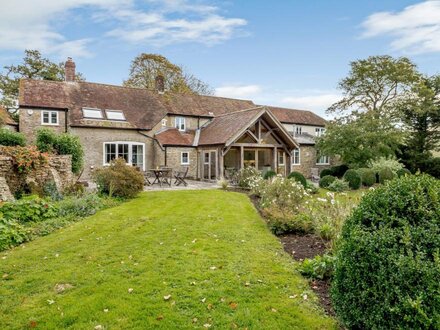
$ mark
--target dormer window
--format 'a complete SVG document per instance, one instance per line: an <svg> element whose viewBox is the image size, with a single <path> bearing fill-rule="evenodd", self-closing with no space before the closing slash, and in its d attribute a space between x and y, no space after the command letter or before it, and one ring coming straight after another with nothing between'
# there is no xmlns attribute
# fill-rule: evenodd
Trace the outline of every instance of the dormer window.
<svg viewBox="0 0 440 330"><path fill-rule="evenodd" d="M162 119L162 126L165 126L163 127L167 126L167 119Z"/></svg>
<svg viewBox="0 0 440 330"><path fill-rule="evenodd" d="M184 131L186 130L185 119L184 117L176 117L175 120L175 127L180 131Z"/></svg>
<svg viewBox="0 0 440 330"><path fill-rule="evenodd" d="M107 119L109 120L124 121L125 121L125 117L122 111L114 110L105 110Z"/></svg>
<svg viewBox="0 0 440 330"><path fill-rule="evenodd" d="M93 108L84 108L82 109L83 113L83 117L85 118L96 119L103 119L103 115L101 109Z"/></svg>

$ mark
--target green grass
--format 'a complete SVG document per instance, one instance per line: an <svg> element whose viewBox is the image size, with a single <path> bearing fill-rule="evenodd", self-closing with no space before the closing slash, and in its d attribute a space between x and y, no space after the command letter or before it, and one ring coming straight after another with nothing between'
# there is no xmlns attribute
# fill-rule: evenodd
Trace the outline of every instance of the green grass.
<svg viewBox="0 0 440 330"><path fill-rule="evenodd" d="M209 324L212 329L237 328L260 329L330 329L335 327L335 321L324 315L307 283L296 270L297 265L283 251L279 242L269 231L246 196L238 193L216 191L145 192L137 198L120 206L102 211L72 226L0 254L0 329L66 329L93 329L99 324L105 329L145 329L149 328L170 329L203 328ZM61 293L56 293L55 286L60 283L74 286ZM172 295L167 301L163 298Z"/></svg>

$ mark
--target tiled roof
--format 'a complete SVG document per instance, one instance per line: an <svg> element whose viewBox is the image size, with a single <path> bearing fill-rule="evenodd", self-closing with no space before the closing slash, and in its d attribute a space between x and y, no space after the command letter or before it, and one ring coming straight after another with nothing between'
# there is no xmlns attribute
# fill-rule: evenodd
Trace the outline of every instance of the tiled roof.
<svg viewBox="0 0 440 330"><path fill-rule="evenodd" d="M2 107L0 107L0 118L3 120L4 124L9 125L17 126L19 124L13 120L10 114L7 110Z"/></svg>
<svg viewBox="0 0 440 330"><path fill-rule="evenodd" d="M299 144L304 145L315 145L315 137L307 133L301 133L303 134L295 135L294 138Z"/></svg>
<svg viewBox="0 0 440 330"><path fill-rule="evenodd" d="M23 79L20 83L19 103L22 107L60 108L69 110L69 124L73 126L108 126L108 122L96 120L84 119L82 113L82 108L87 107L103 109L119 110L123 111L127 121L112 125L112 127L139 129L152 129L167 114L176 114L192 116L200 116L213 117L255 107L257 106L251 100L242 100L211 96L207 96L166 92L161 94L154 90L139 88L134 88L86 82L61 82L42 80ZM288 123L321 126L327 124L324 119L310 111L298 110L270 106L266 107L283 123Z"/></svg>
<svg viewBox="0 0 440 330"><path fill-rule="evenodd" d="M245 127L249 126L249 122L265 111L263 108L260 107L242 111L237 112L219 116L214 118L206 127L201 130L199 141L199 145L207 145L224 144L232 137L239 132Z"/></svg>
<svg viewBox="0 0 440 330"><path fill-rule="evenodd" d="M283 123L288 123L308 125L317 126L325 126L327 121L323 118L310 111L304 110L300 110L284 108L271 106L266 107Z"/></svg>
<svg viewBox="0 0 440 330"><path fill-rule="evenodd" d="M156 138L162 146L192 146L194 141L195 131L191 130L186 132L182 132L175 128L169 128L159 132L155 136Z"/></svg>
<svg viewBox="0 0 440 330"><path fill-rule="evenodd" d="M87 107L103 109L122 110L128 123L118 125L127 128L150 129L156 125L167 113L202 116L213 116L244 109L255 106L252 101L230 99L218 97L170 93L160 94L156 91L140 88L132 88L85 82L61 82L25 79L21 81L20 86L19 105L25 107L68 108L70 125L75 126L105 126L109 123L95 120L84 120L82 114L82 108Z"/></svg>

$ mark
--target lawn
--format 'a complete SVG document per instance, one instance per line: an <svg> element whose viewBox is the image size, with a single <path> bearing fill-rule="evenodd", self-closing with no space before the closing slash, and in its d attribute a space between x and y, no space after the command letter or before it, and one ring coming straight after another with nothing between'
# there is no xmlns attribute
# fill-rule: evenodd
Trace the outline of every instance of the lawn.
<svg viewBox="0 0 440 330"><path fill-rule="evenodd" d="M335 327L335 321L324 315L307 283L296 270L296 265L283 250L278 240L271 234L245 194L219 191L145 192L137 198L120 206L102 211L72 226L0 254L0 329L56 329L67 328L82 329L209 328L213 329L234 328L263 329L330 329Z"/></svg>

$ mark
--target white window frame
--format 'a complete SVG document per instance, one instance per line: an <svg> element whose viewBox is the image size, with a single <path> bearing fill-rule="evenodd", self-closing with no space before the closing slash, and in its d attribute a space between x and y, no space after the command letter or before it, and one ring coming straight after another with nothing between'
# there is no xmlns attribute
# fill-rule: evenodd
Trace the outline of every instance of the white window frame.
<svg viewBox="0 0 440 330"><path fill-rule="evenodd" d="M162 119L162 126L165 126L163 127L167 126L167 119L163 118L165 119Z"/></svg>
<svg viewBox="0 0 440 330"><path fill-rule="evenodd" d="M278 165L280 166L284 166L285 164L285 156L284 152L278 152ZM283 161L281 162L280 163L280 158Z"/></svg>
<svg viewBox="0 0 440 330"><path fill-rule="evenodd" d="M317 137L321 137L325 132L325 128L323 127L316 127L315 130L315 134Z"/></svg>
<svg viewBox="0 0 440 330"><path fill-rule="evenodd" d="M115 110L105 109L106 117L108 120L113 121L126 121L125 115L124 115L123 111L119 110ZM120 114L122 115L122 119L109 118L109 113L112 114L112 113L116 114Z"/></svg>
<svg viewBox="0 0 440 330"><path fill-rule="evenodd" d="M88 119L99 120L103 120L104 118L103 114L101 109L97 108L82 107L83 118ZM93 111L98 112L100 113L100 117L88 116L85 115L85 111Z"/></svg>
<svg viewBox="0 0 440 330"><path fill-rule="evenodd" d="M300 148L297 148L292 151L292 164L293 166L297 166L301 165L301 152ZM295 153L297 153L297 158L298 162L295 162L295 157L296 159Z"/></svg>
<svg viewBox="0 0 440 330"><path fill-rule="evenodd" d="M181 165L189 165L190 163L190 155L188 151L182 151L181 154ZM186 154L187 154L187 162L184 162L183 155Z"/></svg>
<svg viewBox="0 0 440 330"><path fill-rule="evenodd" d="M320 155L316 162L316 165L330 165L330 157L325 155L322 155L321 157ZM326 160L326 162L321 162L324 160Z"/></svg>
<svg viewBox="0 0 440 330"><path fill-rule="evenodd" d="M115 150L115 154L116 158L115 159L119 158L118 155L118 145L121 144L125 144L129 145L128 152L128 160L127 165L133 166L132 159L132 146L137 145L141 145L143 148L142 170L145 171L146 151L145 147L145 143L136 142L128 141L109 141L103 143L103 166L107 166L110 164L106 162L106 145L112 144L116 144Z"/></svg>
<svg viewBox="0 0 440 330"><path fill-rule="evenodd" d="M175 127L178 128L179 131L185 131L186 129L186 118L181 116L177 117L175 117ZM183 127L182 129L182 125L183 123Z"/></svg>
<svg viewBox="0 0 440 330"><path fill-rule="evenodd" d="M295 128L294 132L295 136L297 135L301 135L302 133L302 126L300 126L296 125Z"/></svg>
<svg viewBox="0 0 440 330"><path fill-rule="evenodd" d="M54 126L58 126L59 124L59 111L54 111L45 110L41 111L41 125ZM51 121L53 113L54 114L56 115L56 123L52 123ZM47 123L44 122L44 114L48 114L48 118L49 122Z"/></svg>

